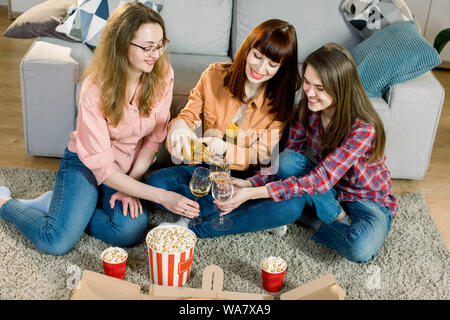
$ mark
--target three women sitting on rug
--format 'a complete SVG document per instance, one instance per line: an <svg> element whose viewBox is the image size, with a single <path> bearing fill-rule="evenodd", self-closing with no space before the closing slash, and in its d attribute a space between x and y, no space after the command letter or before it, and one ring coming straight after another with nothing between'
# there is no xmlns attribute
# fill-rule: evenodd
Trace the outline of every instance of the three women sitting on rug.
<svg viewBox="0 0 450 320"><path fill-rule="evenodd" d="M387 237L398 204L391 192L391 182L384 155L385 136L382 122L365 94L352 58L347 50L336 44L328 44L309 55L303 64L302 82L298 72L296 30L286 22L274 19L262 23L251 32L240 48L233 63L214 63L205 70L183 110L169 124L167 146L174 160L190 159L191 143L205 144L209 153L224 154L233 174L245 179L233 178L235 193L229 201L215 202L209 195L194 202L188 184L196 165L173 166L152 172L145 183L140 182L155 158L155 154L166 136L173 85L173 72L168 62L164 24L158 14L137 3L125 5L115 12L109 20L100 44L86 73L80 97L78 122L57 174L53 196L48 213L9 197L4 187L0 192L0 214L3 219L10 221L42 251L53 254L64 254L77 242L83 231L108 243L119 246L132 246L142 239L147 228L148 211L145 200L151 201L182 217L181 221L201 238L271 229L279 235L283 235L287 225L297 220L316 229L313 240L333 249L350 260L360 263L372 260ZM229 230L216 230L210 222L218 208L233 222ZM286 125L291 125L285 149L279 156L275 151ZM258 166L269 161L273 166L250 177ZM302 97L296 111L294 107L295 92L301 86ZM189 218L203 216L200 224L188 224ZM105 58L113 52L117 52L116 56ZM238 139L243 131L246 139ZM126 18L127 23L117 23Z"/></svg>
<svg viewBox="0 0 450 320"><path fill-rule="evenodd" d="M297 220L315 229L313 240L333 249L351 261L362 263L372 260L380 249L390 229L391 221L397 210L397 202L391 191L390 174L385 164L385 133L381 120L369 100L360 81L355 64L349 52L338 44L329 43L309 55L303 63L302 97L290 128L289 139L274 168L275 174L260 173L246 179L233 178L235 190L233 197L227 201L214 201L208 196L200 201L200 213L204 218L201 224L187 226L201 238L279 228ZM178 177L176 182L173 173L193 172L183 167L162 169L151 174L146 180L152 185L169 189L189 196L188 179ZM233 222L228 230L217 230L208 218L217 211L216 205Z"/></svg>

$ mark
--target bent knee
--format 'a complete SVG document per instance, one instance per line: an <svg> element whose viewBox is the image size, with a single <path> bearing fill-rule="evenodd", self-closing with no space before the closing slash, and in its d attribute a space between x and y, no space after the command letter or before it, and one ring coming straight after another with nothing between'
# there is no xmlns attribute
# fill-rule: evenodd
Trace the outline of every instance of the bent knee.
<svg viewBox="0 0 450 320"><path fill-rule="evenodd" d="M125 247L130 247L134 246L140 242L143 238L145 236L145 232L147 227L147 219L143 219L143 215L138 218L130 218L130 222L125 224L120 227L115 238L115 245Z"/></svg>
<svg viewBox="0 0 450 320"><path fill-rule="evenodd" d="M363 264L367 263L371 261L375 258L377 252L374 253L370 252L350 251L350 253L345 255L345 256L348 260L359 264Z"/></svg>
<svg viewBox="0 0 450 320"><path fill-rule="evenodd" d="M346 251L342 254L350 261L355 262L359 264L363 264L371 261L375 258L382 246L384 241L376 243L378 242L369 241L369 239L352 243Z"/></svg>
<svg viewBox="0 0 450 320"><path fill-rule="evenodd" d="M156 187L160 187L165 185L166 183L166 181L169 176L168 174L164 172L165 170L166 169L161 169L151 173L145 180L146 184Z"/></svg>
<svg viewBox="0 0 450 320"><path fill-rule="evenodd" d="M145 180L146 184L163 189L170 190L175 186L180 184L189 183L192 174L183 171L182 168L170 167L166 168L160 169L150 174Z"/></svg>
<svg viewBox="0 0 450 320"><path fill-rule="evenodd" d="M295 163L297 160L303 158L301 157L305 157L303 155L295 151L291 150L286 150L282 152L281 152L279 156L279 159L280 169L281 167L286 168L291 167L293 163Z"/></svg>
<svg viewBox="0 0 450 320"><path fill-rule="evenodd" d="M282 179L285 179L291 176L302 176L308 173L312 168L312 163L307 157L300 153L290 150L285 150L280 154L279 159L279 166L277 176Z"/></svg>
<svg viewBox="0 0 450 320"><path fill-rule="evenodd" d="M56 256L65 254L72 249L76 242L75 243L71 242L66 242L59 240L61 241L50 242L52 243L42 241L37 243L35 243L36 248L43 252L44 253L51 255L55 255Z"/></svg>

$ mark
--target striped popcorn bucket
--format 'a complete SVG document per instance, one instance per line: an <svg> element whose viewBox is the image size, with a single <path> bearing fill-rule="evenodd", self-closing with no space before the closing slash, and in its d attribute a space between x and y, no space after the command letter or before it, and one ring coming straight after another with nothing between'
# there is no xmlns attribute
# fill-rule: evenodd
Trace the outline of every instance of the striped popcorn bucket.
<svg viewBox="0 0 450 320"><path fill-rule="evenodd" d="M193 260L193 255L195 244L183 251L179 252L164 252L155 250L149 243L147 234L147 242L149 262L149 268L151 281L153 284L177 287L182 287L187 283L190 274L190 270ZM186 230L193 233L193 232L186 228ZM155 229L150 230L149 234Z"/></svg>

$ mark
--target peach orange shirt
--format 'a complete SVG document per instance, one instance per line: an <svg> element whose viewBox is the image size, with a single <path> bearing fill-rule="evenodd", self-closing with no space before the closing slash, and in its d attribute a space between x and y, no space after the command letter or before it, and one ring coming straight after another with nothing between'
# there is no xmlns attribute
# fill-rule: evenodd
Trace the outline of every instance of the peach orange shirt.
<svg viewBox="0 0 450 320"><path fill-rule="evenodd" d="M83 83L79 101L77 125L76 130L71 133L68 147L69 151L77 153L82 163L93 172L99 186L116 171L126 174L130 172L141 148L145 147L155 151L158 151L167 134L167 127L170 116L170 107L172 98L174 74L172 67L167 79L168 85L163 97L151 109L149 117L145 117L141 115L138 108L139 98L142 87L139 85L131 104L127 103L125 108L124 117L120 124L116 127L112 127L108 122L101 109L100 98L100 88L88 78Z"/></svg>
<svg viewBox="0 0 450 320"><path fill-rule="evenodd" d="M191 90L187 103L176 118L169 123L169 128L175 119L183 119L192 130L202 125L201 135L206 136L214 136L222 138L231 124L243 102L233 96L229 89L224 87L223 83L230 63L213 63L203 72L195 88ZM250 164L259 164L261 159L267 159L270 155L272 149L281 137L285 124L275 119L274 115L269 113L270 105L270 100L265 97L265 86L256 97L248 103L239 131L242 139L237 139L237 144L228 143L227 160L232 170L247 170Z"/></svg>

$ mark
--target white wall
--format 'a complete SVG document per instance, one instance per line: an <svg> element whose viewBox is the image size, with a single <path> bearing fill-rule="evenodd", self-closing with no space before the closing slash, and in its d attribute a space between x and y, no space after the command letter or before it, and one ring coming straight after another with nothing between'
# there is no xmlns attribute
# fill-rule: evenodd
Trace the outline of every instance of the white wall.
<svg viewBox="0 0 450 320"><path fill-rule="evenodd" d="M420 25L422 34L426 32L427 23L429 14L429 10L431 5L431 0L405 0L405 2L409 8Z"/></svg>
<svg viewBox="0 0 450 320"><path fill-rule="evenodd" d="M7 0L0 0L0 6L7 6Z"/></svg>
<svg viewBox="0 0 450 320"><path fill-rule="evenodd" d="M449 24L450 2L449 0L404 0L421 25L422 32L426 40L432 45L436 36L440 31L450 26ZM440 55L443 61L450 62L450 45L447 45L443 50Z"/></svg>

